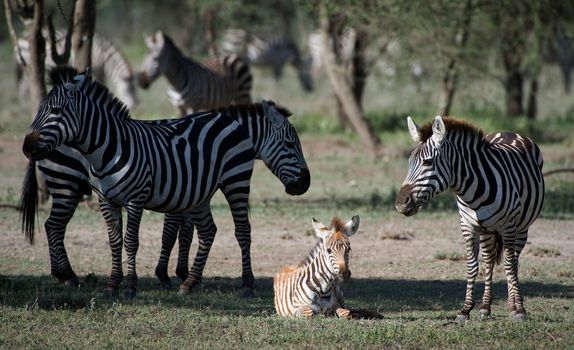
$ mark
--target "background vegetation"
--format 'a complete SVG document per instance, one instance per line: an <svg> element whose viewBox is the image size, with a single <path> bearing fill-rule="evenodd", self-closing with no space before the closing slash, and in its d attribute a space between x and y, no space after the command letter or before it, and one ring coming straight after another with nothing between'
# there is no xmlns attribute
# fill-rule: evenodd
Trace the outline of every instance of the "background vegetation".
<svg viewBox="0 0 574 350"><path fill-rule="evenodd" d="M300 134L312 174L312 187L303 197L289 197L261 164L256 165L251 201L254 265L257 280L257 298L249 300L238 299L240 255L231 232L233 224L224 200L218 196L212 204L219 232L207 266L203 289L184 300L171 292L160 291L152 274L159 248L162 216L147 212L138 257L139 293L136 301L105 299L101 293L109 271L110 255L101 214L87 202L82 203L69 228L66 241L73 265L82 279L82 287L72 290L60 285L50 276L47 245L41 234L36 246L28 246L21 235L17 212L10 208L0 208L0 348L184 348L278 348L385 348L569 348L574 346L574 286L574 250L572 228L574 221L574 175L566 173L546 177L546 202L521 261L521 276L530 320L521 324L508 321L505 305L506 284L502 269L495 272L494 318L486 323L474 319L463 326L452 322L464 295L465 264L455 204L451 193L440 194L419 216L405 220L394 210L394 197L407 170L406 159L412 146L405 126L407 114L419 122L429 121L439 110L446 69L454 56L457 63L457 87L450 114L470 121L488 132L511 130L530 137L541 145L545 159L545 170L574 167L574 93L565 90L560 65L547 57L542 44L558 23L570 39L574 37L567 2L505 1L517 11L492 6L501 2L474 1L467 44L462 48L455 38L464 14L464 1L351 1L330 2L325 10L330 17L344 12L343 24L363 28L376 49L376 38L393 38L400 46L399 52L373 50L366 53L374 56L360 103L365 120L382 143L382 156L373 159L354 130L341 123L332 85L324 71L315 76L315 91L307 93L301 89L294 70L287 66L284 78L276 82L268 71L254 68L254 99L270 98L294 111L292 121ZM307 55L307 35L318 28L322 2L258 1L122 1L97 1L96 30L120 46L136 71L146 52L142 34L160 29L170 34L186 53L200 60L207 56L205 12L216 10L218 30L241 27L258 33L289 32ZM387 319L346 321L324 318L308 321L279 319L273 313L271 278L281 265L292 264L303 258L314 242L309 225L311 215L327 222L334 214L347 218L355 213L361 214L361 233L353 239L353 280L345 289L349 306L379 310ZM14 78L13 51L3 20L0 24L0 189L0 204L16 206L26 161L20 151L22 139L36 108L20 98ZM526 47L519 66L524 78L523 112L510 118L507 108L506 70L502 55L506 14L524 25ZM151 119L178 115L165 96L167 82L162 78L147 91L139 90L140 103L131 111L134 118ZM527 98L532 77L538 77L536 118L527 117ZM66 25L56 1L45 1L47 14L53 10L57 25ZM422 65L424 74L414 78L411 71L413 62ZM46 219L49 202L39 211L40 224ZM479 282L476 301L483 289ZM339 57L334 64L345 66ZM65 10L71 3L61 1Z"/></svg>

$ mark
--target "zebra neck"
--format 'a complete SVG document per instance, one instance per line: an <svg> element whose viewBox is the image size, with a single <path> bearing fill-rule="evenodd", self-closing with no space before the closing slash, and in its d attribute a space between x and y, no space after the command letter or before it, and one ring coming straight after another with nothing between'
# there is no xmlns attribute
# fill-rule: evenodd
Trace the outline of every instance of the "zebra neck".
<svg viewBox="0 0 574 350"><path fill-rule="evenodd" d="M464 199L470 192L474 193L479 185L478 183L479 179L476 174L483 171L490 166L487 161L488 153L481 138L468 135L461 135L461 137L455 137L451 138L449 143L450 149L446 156L451 160L450 173L450 186L460 199L464 201Z"/></svg>
<svg viewBox="0 0 574 350"><path fill-rule="evenodd" d="M322 252L323 248L320 243L307 259L305 262L305 270L309 273L306 273L306 283L310 289L321 296L329 294L331 290L336 282L336 277L334 272L330 266L329 262Z"/></svg>
<svg viewBox="0 0 574 350"><path fill-rule="evenodd" d="M178 51L173 51L168 68L165 74L168 81L174 90L180 92L184 91L189 88L189 80L191 80L190 75L191 71L195 71L199 68L199 64L192 60L188 58L184 57L182 53Z"/></svg>
<svg viewBox="0 0 574 350"><path fill-rule="evenodd" d="M269 125L266 125L266 118L260 115L256 112L252 113L244 113L236 112L231 115L242 127L249 136L254 146L255 155L255 159L261 159L261 154L265 145L267 137Z"/></svg>

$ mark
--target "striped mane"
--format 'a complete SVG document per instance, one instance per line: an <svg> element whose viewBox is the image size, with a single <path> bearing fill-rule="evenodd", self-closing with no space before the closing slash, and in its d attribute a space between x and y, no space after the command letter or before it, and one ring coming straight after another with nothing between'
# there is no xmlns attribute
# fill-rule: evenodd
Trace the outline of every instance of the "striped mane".
<svg viewBox="0 0 574 350"><path fill-rule="evenodd" d="M307 266L315 257L319 253L320 247L322 247L324 240L319 239L314 248L310 252L304 260L300 262L297 266L299 268ZM335 233L330 234L329 240L338 233L343 231L345 225L341 219L337 217L334 217L328 230Z"/></svg>
<svg viewBox="0 0 574 350"><path fill-rule="evenodd" d="M484 137L484 132L477 127L466 121L450 117L444 117L442 119L445 125L447 133L447 138L454 134L465 134L475 136L481 139ZM431 137L433 133L432 128L433 120L420 127L419 131L421 142L425 142Z"/></svg>
<svg viewBox="0 0 574 350"><path fill-rule="evenodd" d="M119 98L115 97L107 87L96 80L89 74L87 74L85 83L82 88L83 92L88 92L92 96L97 96L101 104L106 106L107 111L114 111L112 114L117 118L126 120L130 119L129 110L127 107ZM74 77L81 73L76 69L69 66L57 66L49 71L48 76L48 81L50 85L57 86L62 86L68 82L74 82Z"/></svg>
<svg viewBox="0 0 574 350"><path fill-rule="evenodd" d="M261 116L264 114L262 103L259 103L232 105L216 109L217 112L227 113L231 115L239 115L243 116L246 114ZM272 101L268 101L269 104L275 107L276 110L286 118L290 117L292 114L288 109L282 106L276 104Z"/></svg>

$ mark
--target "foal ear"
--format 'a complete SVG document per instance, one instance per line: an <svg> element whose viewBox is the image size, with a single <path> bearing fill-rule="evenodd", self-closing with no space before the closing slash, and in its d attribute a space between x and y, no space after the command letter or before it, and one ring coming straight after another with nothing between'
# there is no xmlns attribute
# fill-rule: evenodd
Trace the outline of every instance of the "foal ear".
<svg viewBox="0 0 574 350"><path fill-rule="evenodd" d="M419 143L421 142L420 136L419 129L418 125L414 122L410 116L408 116L407 119L407 123L409 131L411 137L414 142Z"/></svg>
<svg viewBox="0 0 574 350"><path fill-rule="evenodd" d="M312 223L317 237L323 239L327 237L330 233L329 229L322 223L318 221L314 218L312 218Z"/></svg>
<svg viewBox="0 0 574 350"><path fill-rule="evenodd" d="M439 145L441 145L444 140L446 133L446 128L441 116L436 116L432 126L433 135L432 136L433 140Z"/></svg>
<svg viewBox="0 0 574 350"><path fill-rule="evenodd" d="M344 229L343 234L347 237L349 237L356 233L359 227L360 220L358 215L354 215L350 221L346 223Z"/></svg>

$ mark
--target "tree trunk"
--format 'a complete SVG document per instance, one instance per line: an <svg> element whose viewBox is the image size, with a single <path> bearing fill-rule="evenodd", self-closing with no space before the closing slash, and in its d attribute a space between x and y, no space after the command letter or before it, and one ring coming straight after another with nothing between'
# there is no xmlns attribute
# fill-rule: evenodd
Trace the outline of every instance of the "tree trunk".
<svg viewBox="0 0 574 350"><path fill-rule="evenodd" d="M443 78L443 84L441 97L439 103L438 115L445 116L449 115L452 105L457 86L458 76L459 71L458 70L457 63L460 59L463 51L466 46L468 39L470 26L472 15L472 0L467 0L463 12L463 18L458 27L455 39L457 50L457 54L450 60Z"/></svg>
<svg viewBox="0 0 574 350"><path fill-rule="evenodd" d="M535 119L537 114L537 103L538 83L538 79L537 77L533 77L530 83L530 88L528 100L527 105L527 110L526 114L528 119Z"/></svg>
<svg viewBox="0 0 574 350"><path fill-rule="evenodd" d="M207 44L208 52L210 56L218 56L218 51L216 43L217 34L216 33L216 17L217 7L211 7L206 10L205 17L205 22L206 28L205 37Z"/></svg>
<svg viewBox="0 0 574 350"><path fill-rule="evenodd" d="M42 100L46 96L45 77L45 40L42 33L43 21L44 14L43 11L43 0L35 0L34 5L34 17L28 36L30 55L30 61L27 65L29 78L30 78L31 99L31 104L34 112Z"/></svg>
<svg viewBox="0 0 574 350"><path fill-rule="evenodd" d="M522 104L523 94L523 76L520 71L518 66L505 64L507 68L505 83L506 99L505 97L506 105L506 112L509 117L515 117L520 116L523 112ZM512 53L507 53L508 55L512 55Z"/></svg>
<svg viewBox="0 0 574 350"><path fill-rule="evenodd" d="M336 63L333 51L328 46L329 21L327 17L325 9L323 7L320 21L321 23L321 34L323 37L323 42L325 46L323 51L324 57L325 69L335 94L340 102L343 110L348 118L350 123L358 134L361 140L370 154L375 157L379 155L380 147L380 141L364 117L361 106L355 97L352 86L349 83L345 76L345 72L344 67Z"/></svg>
<svg viewBox="0 0 574 350"><path fill-rule="evenodd" d="M82 71L91 66L92 41L95 29L95 18L96 14L95 7L95 0L77 0L75 4L74 19L74 30L72 38L72 48L74 55L74 64L76 68Z"/></svg>

